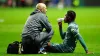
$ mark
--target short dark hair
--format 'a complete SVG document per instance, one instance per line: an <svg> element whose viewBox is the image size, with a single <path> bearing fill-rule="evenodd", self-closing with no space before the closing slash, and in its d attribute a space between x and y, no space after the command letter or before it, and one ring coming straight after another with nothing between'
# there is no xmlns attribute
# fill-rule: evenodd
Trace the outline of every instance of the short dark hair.
<svg viewBox="0 0 100 56"><path fill-rule="evenodd" d="M71 18L72 21L74 21L76 17L76 13L72 10L68 10L70 11L67 11L67 16Z"/></svg>

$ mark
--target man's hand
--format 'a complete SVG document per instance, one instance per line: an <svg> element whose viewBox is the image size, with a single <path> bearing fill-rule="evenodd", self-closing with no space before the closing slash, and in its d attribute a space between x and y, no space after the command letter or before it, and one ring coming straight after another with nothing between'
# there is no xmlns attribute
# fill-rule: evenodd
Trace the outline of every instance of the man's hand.
<svg viewBox="0 0 100 56"><path fill-rule="evenodd" d="M58 22L59 27L62 27L62 22Z"/></svg>
<svg viewBox="0 0 100 56"><path fill-rule="evenodd" d="M57 21L59 22L61 22L65 19L63 18L58 18Z"/></svg>
<svg viewBox="0 0 100 56"><path fill-rule="evenodd" d="M86 51L86 54L95 54L92 52Z"/></svg>
<svg viewBox="0 0 100 56"><path fill-rule="evenodd" d="M92 52L88 52L85 54L95 54Z"/></svg>
<svg viewBox="0 0 100 56"><path fill-rule="evenodd" d="M62 27L62 21L65 19L63 18L59 18L57 19L59 27Z"/></svg>

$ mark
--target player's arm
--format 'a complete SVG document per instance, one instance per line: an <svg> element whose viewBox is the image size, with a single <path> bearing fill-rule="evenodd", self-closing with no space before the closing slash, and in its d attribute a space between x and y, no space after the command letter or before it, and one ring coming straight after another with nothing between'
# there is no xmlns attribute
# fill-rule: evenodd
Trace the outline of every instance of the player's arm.
<svg viewBox="0 0 100 56"><path fill-rule="evenodd" d="M83 47L86 53L89 54L93 54L93 52L89 52L84 40L80 34L78 33L76 36L79 41Z"/></svg>
<svg viewBox="0 0 100 56"><path fill-rule="evenodd" d="M71 31L75 38L76 37L77 38L83 47L86 53L87 53L88 49L83 38L82 37L79 33L78 30L73 27L71 27Z"/></svg>
<svg viewBox="0 0 100 56"><path fill-rule="evenodd" d="M54 33L54 32L51 25L48 20L48 19L45 15L41 15L41 21L40 19L41 23L49 34L48 33L47 38L48 36L52 36Z"/></svg>
<svg viewBox="0 0 100 56"><path fill-rule="evenodd" d="M84 40L80 34L78 32L75 37L77 37L77 38L83 47L86 53L88 52L88 49Z"/></svg>
<svg viewBox="0 0 100 56"><path fill-rule="evenodd" d="M63 40L65 38L65 34L67 33L63 32L62 27L62 22L58 22L59 28L60 35Z"/></svg>
<svg viewBox="0 0 100 56"><path fill-rule="evenodd" d="M89 52L85 42L81 35L79 34L78 30L77 30L73 27L71 27L71 31L74 35L74 37L76 37L79 41L87 54L93 54L93 52Z"/></svg>

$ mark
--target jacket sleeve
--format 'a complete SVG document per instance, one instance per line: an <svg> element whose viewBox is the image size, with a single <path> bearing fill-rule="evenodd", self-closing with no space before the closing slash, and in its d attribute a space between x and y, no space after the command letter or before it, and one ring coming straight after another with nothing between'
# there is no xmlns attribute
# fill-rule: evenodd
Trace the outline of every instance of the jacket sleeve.
<svg viewBox="0 0 100 56"><path fill-rule="evenodd" d="M65 37L66 32L63 32L62 27L63 26L59 27L59 30L61 38L64 39Z"/></svg>
<svg viewBox="0 0 100 56"><path fill-rule="evenodd" d="M83 47L85 51L88 51L88 49L84 40L80 34L77 34L76 36L79 41Z"/></svg>
<svg viewBox="0 0 100 56"><path fill-rule="evenodd" d="M47 32L49 33L48 36L52 36L54 32L52 29L52 27L49 21L48 22L48 17L47 19L46 15L42 14L44 15L41 15L41 19L40 20Z"/></svg>
<svg viewBox="0 0 100 56"><path fill-rule="evenodd" d="M73 27L72 26L71 31L74 35L74 37L76 37L79 41L80 43L83 47L86 52L88 49L84 40L81 35L80 35L78 30Z"/></svg>

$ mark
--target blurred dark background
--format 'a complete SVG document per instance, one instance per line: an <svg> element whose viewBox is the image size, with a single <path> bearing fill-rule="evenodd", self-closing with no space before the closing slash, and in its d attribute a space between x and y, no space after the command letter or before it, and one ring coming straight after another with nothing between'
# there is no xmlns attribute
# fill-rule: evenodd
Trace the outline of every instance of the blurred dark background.
<svg viewBox="0 0 100 56"><path fill-rule="evenodd" d="M56 7L60 8L69 7L75 7L88 6L100 6L100 0L0 0L0 6L3 7L24 7L33 6L33 8L36 4L42 2L40 3L44 3L49 7Z"/></svg>

